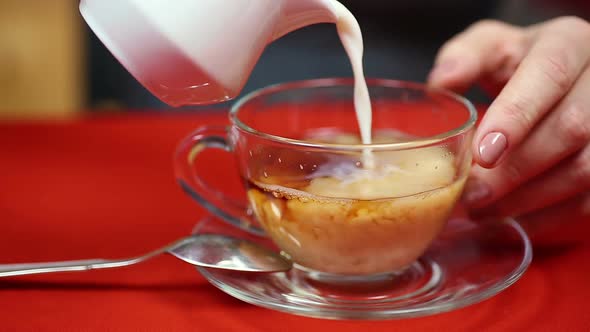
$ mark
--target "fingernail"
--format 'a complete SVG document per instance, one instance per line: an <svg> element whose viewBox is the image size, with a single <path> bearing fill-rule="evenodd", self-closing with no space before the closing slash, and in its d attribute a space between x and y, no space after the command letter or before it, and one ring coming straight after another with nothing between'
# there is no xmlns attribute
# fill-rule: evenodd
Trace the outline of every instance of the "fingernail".
<svg viewBox="0 0 590 332"><path fill-rule="evenodd" d="M445 78L448 76L452 75L454 71L458 68L457 61L453 60L447 60L437 63L429 75L429 81L437 81Z"/></svg>
<svg viewBox="0 0 590 332"><path fill-rule="evenodd" d="M480 141L479 150L480 160L489 165L494 165L500 158L506 149L507 147L507 140L504 134L495 132L487 134L481 142Z"/></svg>
<svg viewBox="0 0 590 332"><path fill-rule="evenodd" d="M484 204L491 196L491 190L489 186L483 182L477 179L469 179L466 185L464 194L463 198L468 207L478 207Z"/></svg>

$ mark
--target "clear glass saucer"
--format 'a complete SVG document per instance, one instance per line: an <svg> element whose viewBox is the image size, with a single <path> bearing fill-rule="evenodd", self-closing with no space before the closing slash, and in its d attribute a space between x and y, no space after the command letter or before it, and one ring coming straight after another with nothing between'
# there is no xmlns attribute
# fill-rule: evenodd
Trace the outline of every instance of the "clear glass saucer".
<svg viewBox="0 0 590 332"><path fill-rule="evenodd" d="M287 273L257 274L247 274L198 268L199 272L212 284L233 297L258 306L303 316L332 319L396 319L422 316L450 311L482 301L497 294L516 282L527 269L532 259L532 248L529 238L519 224L510 218L480 225L465 217L455 217L450 220L445 230L418 261L401 272L376 277L373 281L353 284L324 283L314 278L305 269L296 267ZM195 228L194 233L218 233L245 238L277 250L269 239L250 234L237 229L214 217L209 217L200 222Z"/></svg>

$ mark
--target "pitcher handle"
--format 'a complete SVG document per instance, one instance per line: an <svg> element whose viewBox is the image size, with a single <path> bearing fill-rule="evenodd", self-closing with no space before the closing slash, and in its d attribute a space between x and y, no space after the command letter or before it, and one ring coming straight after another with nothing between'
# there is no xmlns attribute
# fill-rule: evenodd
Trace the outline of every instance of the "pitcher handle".
<svg viewBox="0 0 590 332"><path fill-rule="evenodd" d="M175 156L174 164L175 176L180 186L188 195L213 214L232 225L249 233L261 236L265 235L264 230L259 227L248 206L229 197L219 190L207 186L200 175L195 170L194 166L200 153L206 149L211 148L220 149L232 153L232 148L228 141L228 128L217 126L206 126L197 130L184 139L178 146Z"/></svg>

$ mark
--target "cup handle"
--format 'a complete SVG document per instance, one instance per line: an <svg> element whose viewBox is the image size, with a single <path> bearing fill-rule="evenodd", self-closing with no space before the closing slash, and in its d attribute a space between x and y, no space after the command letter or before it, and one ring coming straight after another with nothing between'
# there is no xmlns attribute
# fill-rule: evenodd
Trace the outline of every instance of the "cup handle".
<svg viewBox="0 0 590 332"><path fill-rule="evenodd" d="M175 156L174 164L175 176L180 186L187 194L210 212L233 226L255 235L265 236L264 230L258 226L258 223L253 216L249 207L232 199L219 190L207 186L200 175L196 171L194 167L200 153L208 148L220 149L232 153L232 148L228 141L228 127L208 126L197 130L184 139L178 146Z"/></svg>

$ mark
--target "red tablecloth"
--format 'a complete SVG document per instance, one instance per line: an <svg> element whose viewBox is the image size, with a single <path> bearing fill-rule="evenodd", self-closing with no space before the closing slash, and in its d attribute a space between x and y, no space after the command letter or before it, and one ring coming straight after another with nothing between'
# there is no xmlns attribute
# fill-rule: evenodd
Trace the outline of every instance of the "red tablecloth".
<svg viewBox="0 0 590 332"><path fill-rule="evenodd" d="M114 258L140 254L187 234L205 213L178 188L172 174L172 153L178 141L199 125L227 123L224 113L205 114L117 115L58 122L0 124L0 263L92 258ZM394 321L369 322L331 321L303 318L256 307L236 300L213 287L190 266L166 256L129 268L78 273L31 276L0 280L0 331L305 331L425 331L432 330L459 331L581 331L590 329L590 314L587 308L590 297L590 242L583 241L535 252L534 262L523 278L503 293L484 302L456 311L423 318ZM209 171L223 174L232 170L231 158L227 156L226 162L218 162ZM224 176L225 185L237 183L237 176ZM578 231L589 234L589 224Z"/></svg>

